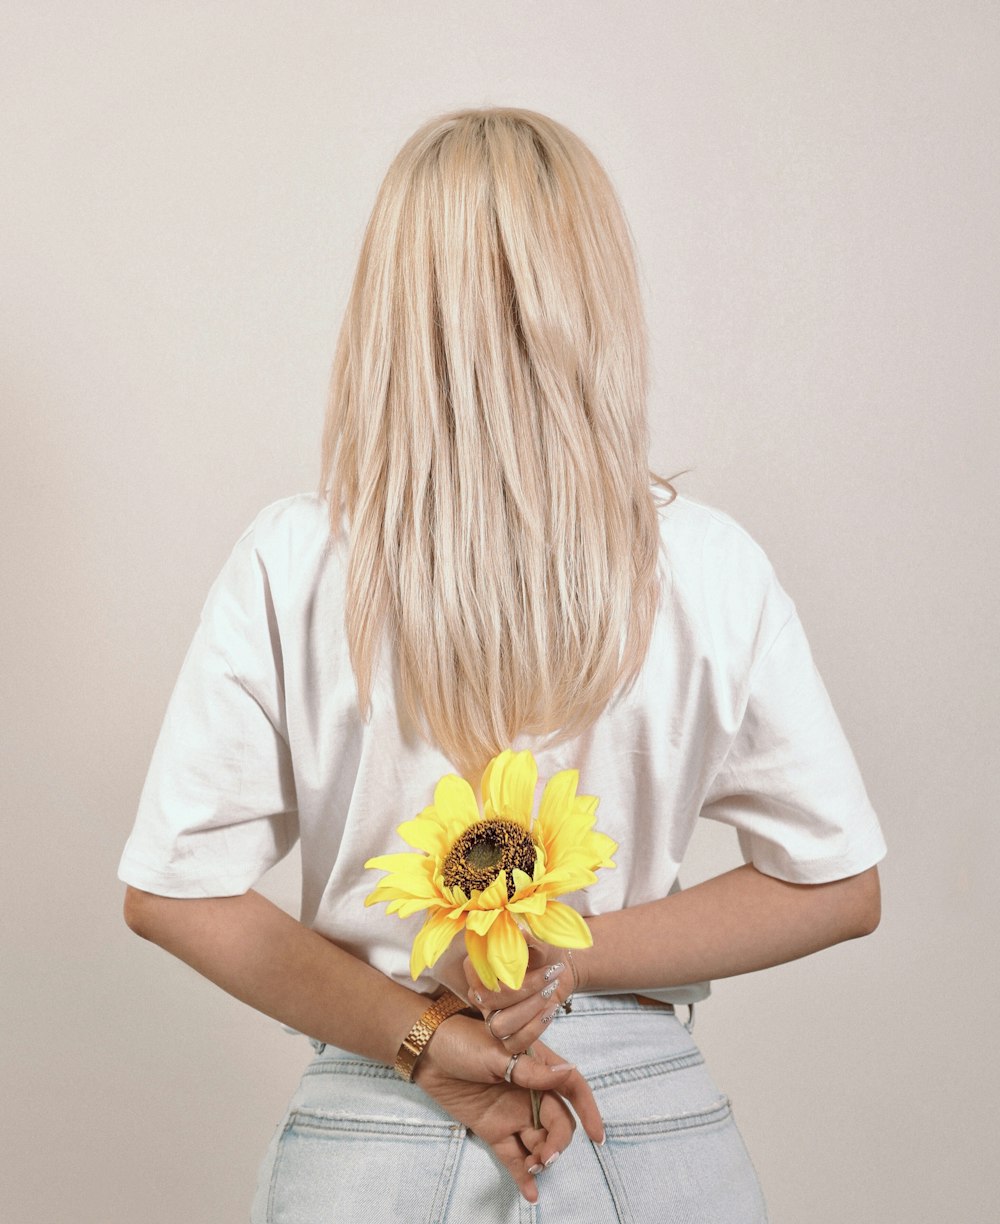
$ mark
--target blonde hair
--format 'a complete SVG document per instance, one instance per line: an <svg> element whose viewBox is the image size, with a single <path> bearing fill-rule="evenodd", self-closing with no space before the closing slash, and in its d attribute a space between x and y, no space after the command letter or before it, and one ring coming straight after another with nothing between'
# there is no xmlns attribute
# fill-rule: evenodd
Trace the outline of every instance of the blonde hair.
<svg viewBox="0 0 1000 1224"><path fill-rule="evenodd" d="M630 232L612 184L594 156L574 133L545 115L516 107L455 110L426 122L403 145L383 178L368 222L333 361L322 449L321 493L329 497L331 532L350 524L345 624L362 715L368 718L377 657L386 631L395 647L405 708L421 733L471 778L518 734L547 735L559 744L588 728L619 688L631 688L646 656L658 602L659 529L651 482L678 493L647 467L647 337Z"/></svg>

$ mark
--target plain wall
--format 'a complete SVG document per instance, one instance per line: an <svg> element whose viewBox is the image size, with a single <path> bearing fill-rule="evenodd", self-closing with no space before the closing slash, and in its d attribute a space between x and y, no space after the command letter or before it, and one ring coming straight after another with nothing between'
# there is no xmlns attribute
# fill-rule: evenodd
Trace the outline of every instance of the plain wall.
<svg viewBox="0 0 1000 1224"><path fill-rule="evenodd" d="M636 236L653 345L652 464L665 474L691 467L677 487L734 515L765 547L793 599L885 830L882 924L874 935L765 972L720 981L696 1013L695 1036L733 1105L777 1224L899 1224L992 1218L1000 1190L995 1155L998 823L990 776L997 739L998 106L1000 10L989 1L543 4L106 3L7 3L0 49L4 575L3 829L3 1166L0 1203L23 1224L237 1224L247 1218L257 1164L313 1049L125 927L116 870L168 698L209 587L238 535L265 503L316 485L327 373L360 238L379 180L402 141L430 115L462 105L522 105L549 113L588 141L613 178ZM680 877L686 886L739 863L735 835L704 822ZM259 890L298 916L298 851L263 880Z"/></svg>

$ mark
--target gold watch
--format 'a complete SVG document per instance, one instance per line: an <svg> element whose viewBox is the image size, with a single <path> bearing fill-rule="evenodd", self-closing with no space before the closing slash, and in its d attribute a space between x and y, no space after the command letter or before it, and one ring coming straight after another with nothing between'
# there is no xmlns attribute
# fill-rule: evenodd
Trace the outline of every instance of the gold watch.
<svg viewBox="0 0 1000 1224"><path fill-rule="evenodd" d="M414 1024L400 1046L393 1068L405 1081L411 1081L416 1063L436 1029L444 1020L460 1011L472 1009L469 1003L450 991L446 991L427 1008Z"/></svg>

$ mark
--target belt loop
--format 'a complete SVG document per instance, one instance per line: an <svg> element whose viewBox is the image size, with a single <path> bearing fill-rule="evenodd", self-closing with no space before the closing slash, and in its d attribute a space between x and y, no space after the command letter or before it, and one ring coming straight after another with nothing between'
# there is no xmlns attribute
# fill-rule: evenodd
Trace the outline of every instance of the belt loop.
<svg viewBox="0 0 1000 1224"><path fill-rule="evenodd" d="M687 1004L689 1012L688 1021L682 1022L689 1033L693 1031L694 1023L695 1007L694 1002Z"/></svg>

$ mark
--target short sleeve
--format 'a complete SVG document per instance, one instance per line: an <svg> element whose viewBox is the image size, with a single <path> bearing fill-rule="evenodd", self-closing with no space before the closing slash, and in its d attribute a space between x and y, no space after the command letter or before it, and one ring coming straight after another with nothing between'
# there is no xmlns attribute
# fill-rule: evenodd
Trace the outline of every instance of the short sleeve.
<svg viewBox="0 0 1000 1224"><path fill-rule="evenodd" d="M870 802L855 758L816 666L798 613L775 579L773 605L792 609L751 667L743 712L737 731L702 804L701 815L736 828L743 859L767 874L794 883L822 883L860 873L880 861L887 851L879 820Z"/></svg>
<svg viewBox="0 0 1000 1224"><path fill-rule="evenodd" d="M211 588L170 697L139 800L135 822L120 859L117 878L144 891L181 898L237 895L245 892L292 848L298 839L297 806L285 717L280 638L267 572L254 544L257 518L237 542Z"/></svg>

